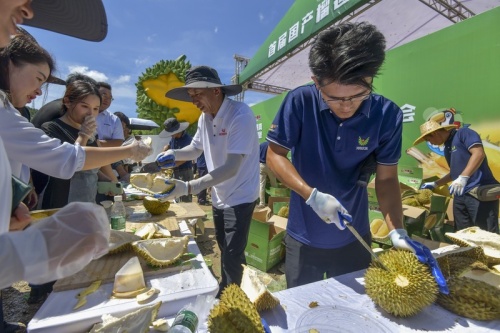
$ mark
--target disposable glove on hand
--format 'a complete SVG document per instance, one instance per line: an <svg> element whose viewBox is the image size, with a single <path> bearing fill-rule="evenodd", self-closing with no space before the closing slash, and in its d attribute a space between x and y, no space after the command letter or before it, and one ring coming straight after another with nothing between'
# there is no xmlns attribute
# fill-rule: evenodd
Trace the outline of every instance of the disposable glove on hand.
<svg viewBox="0 0 500 333"><path fill-rule="evenodd" d="M157 165L162 168L171 168L175 167L175 151L171 149L168 150L157 155L156 162Z"/></svg>
<svg viewBox="0 0 500 333"><path fill-rule="evenodd" d="M333 223L341 230L344 230L346 227L343 221L346 220L351 223L352 217L348 212L336 198L331 195L320 192L315 188L314 188L310 196L306 202L316 213L318 216L328 224Z"/></svg>
<svg viewBox="0 0 500 333"><path fill-rule="evenodd" d="M455 195L460 196L464 193L464 189L469 179L469 177L467 176L463 176L459 175L457 179L455 179L449 187L449 191L451 195Z"/></svg>
<svg viewBox="0 0 500 333"><path fill-rule="evenodd" d="M96 259L108 253L110 232L108 217L103 207L92 203L74 202L69 204L53 215L33 224L23 231L18 232L19 237L28 237L23 233L30 233L33 240L41 240L43 244L37 244L38 250L47 252L47 259L25 266L25 275L31 283L39 284L65 277L78 272L88 264L91 260ZM26 253L25 244L17 244L19 256L33 256L33 253ZM28 262L31 260L27 259L22 262Z"/></svg>
<svg viewBox="0 0 500 333"><path fill-rule="evenodd" d="M409 250L415 254L420 262L429 266L432 274L435 279L441 293L445 294L449 294L449 290L447 286L446 281L441 271L437 262L433 256L430 250L424 245L408 237L406 230L402 229L393 229L389 234L391 240L395 248L406 250Z"/></svg>
<svg viewBox="0 0 500 333"><path fill-rule="evenodd" d="M90 116L86 116L84 121L80 128L79 135L81 135L87 138L93 138L96 131L97 125L95 118L96 117Z"/></svg>
<svg viewBox="0 0 500 333"><path fill-rule="evenodd" d="M135 142L130 145L132 150L132 154L130 158L134 161L139 162L141 161L148 156L153 152L152 148L141 140L136 140Z"/></svg>
<svg viewBox="0 0 500 333"><path fill-rule="evenodd" d="M434 190L437 186L436 182L427 182L423 184L420 187L420 189L427 189Z"/></svg>
<svg viewBox="0 0 500 333"><path fill-rule="evenodd" d="M169 185L173 184L175 185L171 190L166 193L162 194L155 194L154 197L163 201L172 200L179 197L183 196L188 195L188 182L181 181L181 180L174 179L170 179L165 181L165 184Z"/></svg>

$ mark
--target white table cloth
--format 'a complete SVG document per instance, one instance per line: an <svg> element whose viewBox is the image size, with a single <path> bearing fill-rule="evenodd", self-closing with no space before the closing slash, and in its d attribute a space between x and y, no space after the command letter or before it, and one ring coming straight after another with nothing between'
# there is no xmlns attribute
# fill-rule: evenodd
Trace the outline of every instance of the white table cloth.
<svg viewBox="0 0 500 333"><path fill-rule="evenodd" d="M28 325L28 333L46 333L62 332L67 333L88 331L94 323L100 322L102 314L111 314L115 316L120 316L133 311L145 305L149 305L161 300L162 302L158 317L173 317L182 307L195 300L197 295L204 294L215 296L218 290L218 283L205 263L196 242L192 239L188 245L188 251L195 254L193 268L180 272L145 278L147 286L151 286L161 290L156 298L143 305L138 304L135 299L119 299L111 298L113 283L104 284L95 292L87 296L87 304L76 310L72 310L78 300L74 297L85 288L58 292L52 292ZM184 221L178 224L182 234L190 234L189 229Z"/></svg>

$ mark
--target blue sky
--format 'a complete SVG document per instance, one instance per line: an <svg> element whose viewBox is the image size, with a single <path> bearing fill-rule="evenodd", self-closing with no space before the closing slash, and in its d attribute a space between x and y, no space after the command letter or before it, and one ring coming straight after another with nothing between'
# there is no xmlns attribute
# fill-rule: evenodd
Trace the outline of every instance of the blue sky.
<svg viewBox="0 0 500 333"><path fill-rule="evenodd" d="M236 0L103 0L108 20L108 34L104 41L98 43L85 41L51 32L24 26L54 57L57 65L56 75L64 79L71 72L77 71L87 74L100 81L106 81L112 84L114 99L109 111L122 111L130 117L136 117L136 92L135 83L143 71L163 59L168 60L176 59L180 54L185 54L192 65L208 65L217 69L223 83L229 84L235 70L234 54L250 57L254 54L294 2L294 0L254 0L250 1ZM64 90L63 86L50 85L47 93L37 98L32 106L38 108L48 101L62 97ZM272 95L245 93L245 102L251 104L272 97Z"/></svg>

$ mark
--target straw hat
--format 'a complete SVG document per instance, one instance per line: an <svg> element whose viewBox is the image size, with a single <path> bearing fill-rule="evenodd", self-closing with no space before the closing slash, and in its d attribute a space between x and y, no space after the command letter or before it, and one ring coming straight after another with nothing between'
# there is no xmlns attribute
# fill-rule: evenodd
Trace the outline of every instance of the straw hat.
<svg viewBox="0 0 500 333"><path fill-rule="evenodd" d="M223 85L216 70L207 66L197 66L191 68L186 72L185 85L168 91L166 97L177 100L191 102L192 100L188 93L188 89L203 88L220 88L226 96L233 96L238 94L243 90L241 85Z"/></svg>
<svg viewBox="0 0 500 333"><path fill-rule="evenodd" d="M416 145L424 141L425 141L424 137L438 130L443 129L447 130L448 131L457 127L454 125L448 125L442 126L438 123L436 121L430 120L420 125L420 129L421 135L414 141L413 145Z"/></svg>

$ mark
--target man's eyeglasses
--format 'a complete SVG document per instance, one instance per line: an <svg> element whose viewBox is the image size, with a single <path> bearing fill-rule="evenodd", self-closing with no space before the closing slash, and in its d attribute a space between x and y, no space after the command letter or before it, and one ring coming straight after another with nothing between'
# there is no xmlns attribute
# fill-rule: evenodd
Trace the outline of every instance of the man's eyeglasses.
<svg viewBox="0 0 500 333"><path fill-rule="evenodd" d="M372 92L371 88L367 93L366 91L360 94L349 97L334 97L326 95L320 88L320 90L324 96L323 100L327 103L338 104L336 105L343 103L354 103L361 102L369 98ZM329 97L326 99L324 97L325 97Z"/></svg>
<svg viewBox="0 0 500 333"><path fill-rule="evenodd" d="M108 98L112 101L114 100L113 96L109 94L104 92L105 93L101 93L101 97L104 98Z"/></svg>

